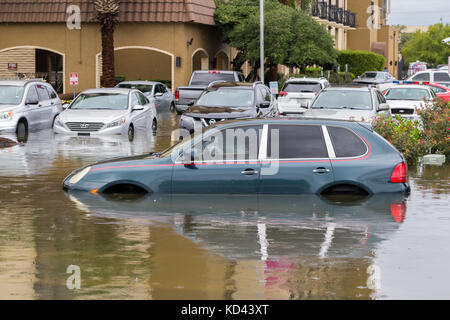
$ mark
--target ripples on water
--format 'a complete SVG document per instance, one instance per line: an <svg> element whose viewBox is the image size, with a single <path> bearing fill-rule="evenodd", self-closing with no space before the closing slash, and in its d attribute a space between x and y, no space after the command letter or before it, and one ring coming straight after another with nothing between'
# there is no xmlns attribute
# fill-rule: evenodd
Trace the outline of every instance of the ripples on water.
<svg viewBox="0 0 450 320"><path fill-rule="evenodd" d="M157 136L138 134L133 142L121 137L96 138L54 136L50 130L32 133L25 144L0 150L0 298L12 299L301 299L449 298L447 287L450 231L449 200L449 166L410 168L411 196L407 199L391 196L375 196L368 199L325 199L314 196L161 196L155 195L138 198L107 198L84 194L65 194L61 189L61 180L74 169L92 162L114 157L135 155L164 149L171 144L170 134L177 124L176 116L164 114L161 119ZM66 286L68 265L78 265L81 270L81 290L69 290Z"/></svg>

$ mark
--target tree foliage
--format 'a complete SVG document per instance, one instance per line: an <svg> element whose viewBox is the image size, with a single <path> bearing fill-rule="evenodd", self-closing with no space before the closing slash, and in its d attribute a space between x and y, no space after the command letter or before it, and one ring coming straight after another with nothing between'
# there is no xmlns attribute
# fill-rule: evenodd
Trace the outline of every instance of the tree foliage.
<svg viewBox="0 0 450 320"><path fill-rule="evenodd" d="M328 64L335 64L337 55L332 38L323 26L318 23L308 14L291 6L284 5L274 0L265 0L264 4L265 8L264 24L265 28L264 34L266 67L270 67L277 64L299 67L303 69L310 65L317 64L321 65ZM226 42L240 51L234 62L235 67L239 67L246 61L250 61L253 69L253 74L257 74L255 69L259 68L260 47L259 0L216 0L217 9L215 15L216 22L225 36Z"/></svg>
<svg viewBox="0 0 450 320"><path fill-rule="evenodd" d="M429 63L431 66L435 66L439 64L446 64L450 55L450 46L442 42L442 40L450 36L450 25L448 24L439 23L430 27L427 32L418 32L411 34L405 43L402 45L401 52L404 58L407 63L414 62L418 60Z"/></svg>

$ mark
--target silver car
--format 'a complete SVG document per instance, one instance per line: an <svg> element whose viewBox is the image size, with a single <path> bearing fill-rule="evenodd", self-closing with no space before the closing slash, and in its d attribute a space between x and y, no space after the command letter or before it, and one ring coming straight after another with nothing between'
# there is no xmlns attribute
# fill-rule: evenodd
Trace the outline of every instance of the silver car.
<svg viewBox="0 0 450 320"><path fill-rule="evenodd" d="M113 135L119 134L126 135L131 139L134 139L135 130L140 129L149 130L150 128L155 132L157 128L156 110L154 103L149 100L141 91L133 89L111 88L103 88L101 89L93 89L87 90L79 94L73 102L56 118L54 128L54 133L76 135L81 136L102 135L106 134Z"/></svg>
<svg viewBox="0 0 450 320"><path fill-rule="evenodd" d="M15 132L20 140L22 139L32 130L51 128L57 115L62 112L62 108L61 101L51 85L45 82L38 80L22 80L12 81L0 80L0 132Z"/></svg>
<svg viewBox="0 0 450 320"><path fill-rule="evenodd" d="M312 103L309 109L302 115L312 118L324 118L342 120L349 120L370 122L380 115L391 116L390 107L387 103L385 98L379 90L373 87L333 87L322 90Z"/></svg>
<svg viewBox="0 0 450 320"><path fill-rule="evenodd" d="M140 90L143 93L151 100L154 100L155 106L158 112L162 112L166 111L175 112L175 100L174 96L170 90L163 84L159 82L149 81L126 81L120 83L116 85L116 88L127 88Z"/></svg>

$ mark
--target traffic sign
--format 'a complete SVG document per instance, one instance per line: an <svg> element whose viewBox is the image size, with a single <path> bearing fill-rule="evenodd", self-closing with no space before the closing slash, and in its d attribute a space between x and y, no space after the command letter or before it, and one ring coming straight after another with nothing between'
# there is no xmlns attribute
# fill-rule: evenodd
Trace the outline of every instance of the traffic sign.
<svg viewBox="0 0 450 320"><path fill-rule="evenodd" d="M79 81L78 78L78 74L77 72L73 72L72 74L71 72L69 76L70 80L70 85L75 86L77 86Z"/></svg>

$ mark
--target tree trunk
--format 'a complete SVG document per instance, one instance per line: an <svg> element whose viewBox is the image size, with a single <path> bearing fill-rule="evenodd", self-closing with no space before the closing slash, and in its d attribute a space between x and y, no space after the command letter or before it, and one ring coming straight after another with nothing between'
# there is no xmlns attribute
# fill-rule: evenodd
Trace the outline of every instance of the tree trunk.
<svg viewBox="0 0 450 320"><path fill-rule="evenodd" d="M106 88L115 86L115 80L114 57L114 25L109 21L101 25L102 47L102 81L101 85Z"/></svg>
<svg viewBox="0 0 450 320"><path fill-rule="evenodd" d="M268 81L278 81L278 66L275 64L270 64L269 68Z"/></svg>

